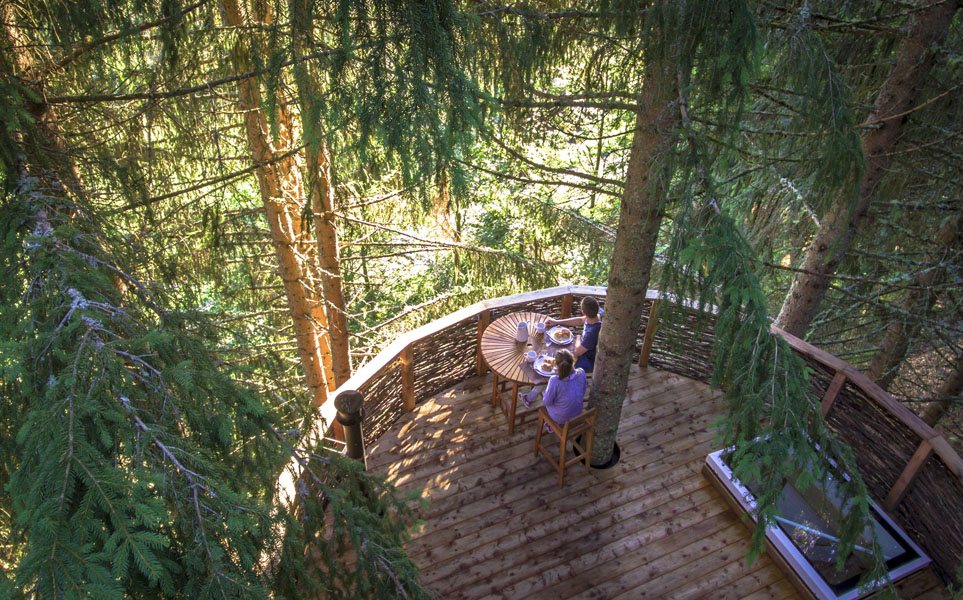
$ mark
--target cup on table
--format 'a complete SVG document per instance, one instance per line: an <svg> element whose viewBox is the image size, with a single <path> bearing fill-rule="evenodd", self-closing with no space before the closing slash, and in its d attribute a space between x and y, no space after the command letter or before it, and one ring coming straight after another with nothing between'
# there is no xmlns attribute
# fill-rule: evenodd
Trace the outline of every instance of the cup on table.
<svg viewBox="0 0 963 600"><path fill-rule="evenodd" d="M533 350L530 350L532 351L528 351L525 355L525 358L528 363L533 363L537 357L537 353Z"/></svg>
<svg viewBox="0 0 963 600"><path fill-rule="evenodd" d="M544 335L546 330L546 325L544 322L540 322L536 324L536 333L539 335Z"/></svg>

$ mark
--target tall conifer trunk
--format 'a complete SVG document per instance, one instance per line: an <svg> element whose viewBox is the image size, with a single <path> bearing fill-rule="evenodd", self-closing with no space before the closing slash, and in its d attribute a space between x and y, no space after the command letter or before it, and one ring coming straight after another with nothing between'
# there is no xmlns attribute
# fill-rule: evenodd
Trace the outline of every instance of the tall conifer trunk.
<svg viewBox="0 0 963 600"><path fill-rule="evenodd" d="M346 308L341 275L337 229L335 221L335 191L331 153L325 138L325 130L315 98L320 94L308 63L300 62L294 68L306 145L307 192L312 210L316 238L319 277L321 282L332 357L331 361L335 388L349 379L351 374L350 351ZM311 3L304 0L290 0L289 13L295 50L300 56L309 53L313 45L313 12Z"/></svg>
<svg viewBox="0 0 963 600"><path fill-rule="evenodd" d="M0 3L0 15L3 19L3 48L2 68L33 94L24 96L24 107L34 121L28 131L21 130L17 132L23 153L21 157L24 167L34 176L41 176L40 171L49 171L54 174L56 185L63 185L70 193L80 196L85 194L82 178L65 144L56 113L45 100L44 82L36 72L33 59L30 53L31 45L21 36L16 24L20 21L12 2Z"/></svg>
<svg viewBox="0 0 963 600"><path fill-rule="evenodd" d="M806 253L802 268L795 278L775 323L776 327L803 339L840 263L849 250L861 219L866 213L880 181L885 174L891 152L897 143L908 113L913 107L918 91L933 63L932 47L942 42L946 35L955 11L959 5L957 1L937 2L921 1L917 4L926 5L917 15L908 35L901 44L890 72L880 91L868 121L873 127L862 136L862 149L867 162L855 204L847 197L837 198L824 217Z"/></svg>
<svg viewBox="0 0 963 600"><path fill-rule="evenodd" d="M926 423L932 426L936 426L949 410L951 406L952 402L951 398L958 396L963 392L963 353L958 354L952 371L947 377L935 395L940 400L929 405L923 412L921 416Z"/></svg>
<svg viewBox="0 0 963 600"><path fill-rule="evenodd" d="M306 258L303 232L300 223L301 211L296 200L304 196L299 170L293 156L261 167L256 172L285 291L303 371L314 405L323 405L334 378L332 373L325 374L325 352L330 366L330 351L325 348L322 330L326 325L323 307L309 298L312 282ZM283 107L279 116L281 135L279 140L283 147L287 141L287 148L274 148L270 139L267 120L260 106L257 78L246 78L239 81L238 105L245 115L244 124L253 162L258 163L269 161L290 148L294 137L294 129L290 113ZM225 26L241 28L245 23L238 0L220 0L220 7ZM238 38L232 51L233 66L238 73L254 70L248 47Z"/></svg>
<svg viewBox="0 0 963 600"><path fill-rule="evenodd" d="M595 465L605 464L612 456L636 340L649 281L659 231L666 205L663 155L672 148L675 138L674 129L679 123L679 112L672 102L678 98L677 80L674 65L654 64L647 68L637 114L609 277L605 312L598 346L590 396L591 403L598 408L595 439L591 462Z"/></svg>
<svg viewBox="0 0 963 600"><path fill-rule="evenodd" d="M341 385L351 377L350 348L346 309L340 265L338 238L334 211L335 199L331 158L327 145L322 139L317 147L309 142L307 151L308 185L316 233L318 258L320 263L320 273L329 333L335 388Z"/></svg>
<svg viewBox="0 0 963 600"><path fill-rule="evenodd" d="M931 309L937 298L937 294L931 287L942 281L946 268L945 261L948 255L963 248L963 214L957 214L945 222L936 237L935 250L927 256L926 262L934 265L914 277L911 282L911 289L907 290L902 303L902 313L917 315L925 314ZM870 377L883 388L887 389L895 377L898 365L903 361L910 343L918 335L920 328L919 320L908 321L901 316L891 322L885 332L879 348L873 358L867 372Z"/></svg>

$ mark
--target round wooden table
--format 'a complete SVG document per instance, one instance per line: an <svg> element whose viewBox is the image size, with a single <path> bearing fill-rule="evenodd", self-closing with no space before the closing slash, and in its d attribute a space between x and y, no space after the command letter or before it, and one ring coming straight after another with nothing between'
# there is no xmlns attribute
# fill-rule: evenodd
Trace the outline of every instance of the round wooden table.
<svg viewBox="0 0 963 600"><path fill-rule="evenodd" d="M548 379L535 371L532 365L525 360L525 353L530 350L553 355L557 349L566 348L570 350L574 349L574 340L566 345L558 345L548 339L547 331L542 335L536 334L536 323L546 322L549 317L535 312L517 312L500 317L490 324L481 336L481 352L493 375L492 405L502 409L509 421L509 433L513 435L516 416L523 418L528 414L537 412L537 405L519 414L517 410L518 385L538 385L546 383ZM515 338L518 330L518 323L528 322L528 341L519 343ZM500 385L511 383L511 393L509 398L504 398Z"/></svg>

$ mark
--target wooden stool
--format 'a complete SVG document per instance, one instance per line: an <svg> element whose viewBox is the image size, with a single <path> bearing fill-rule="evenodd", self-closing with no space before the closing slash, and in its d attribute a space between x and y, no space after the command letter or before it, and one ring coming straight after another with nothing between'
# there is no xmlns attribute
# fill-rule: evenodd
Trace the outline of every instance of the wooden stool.
<svg viewBox="0 0 963 600"><path fill-rule="evenodd" d="M584 461L586 473L590 471L590 458L594 436L594 430L597 408L586 409L578 416L568 421L562 426L558 425L548 414L547 410L544 406L539 409L539 418L535 444L535 458L541 452L559 473L559 488L563 486L565 469L570 466L580 461ZM544 422L560 437L560 452L558 461L556 461L546 447L541 444ZM568 442L571 442L575 456L571 460L566 460ZM584 434L583 440L584 446L577 441L577 437Z"/></svg>

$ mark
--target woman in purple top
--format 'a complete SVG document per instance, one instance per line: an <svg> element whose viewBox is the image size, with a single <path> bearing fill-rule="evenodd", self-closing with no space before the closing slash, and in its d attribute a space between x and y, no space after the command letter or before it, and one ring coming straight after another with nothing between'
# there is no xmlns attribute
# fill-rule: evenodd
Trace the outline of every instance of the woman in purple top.
<svg viewBox="0 0 963 600"><path fill-rule="evenodd" d="M555 354L555 362L557 369L557 375L551 375L543 396L543 403L552 419L560 425L577 416L582 412L583 400L587 384L587 379L584 370L574 368L575 359L573 354L568 350L562 349ZM526 393L522 398L524 404L530 408L531 402Z"/></svg>

